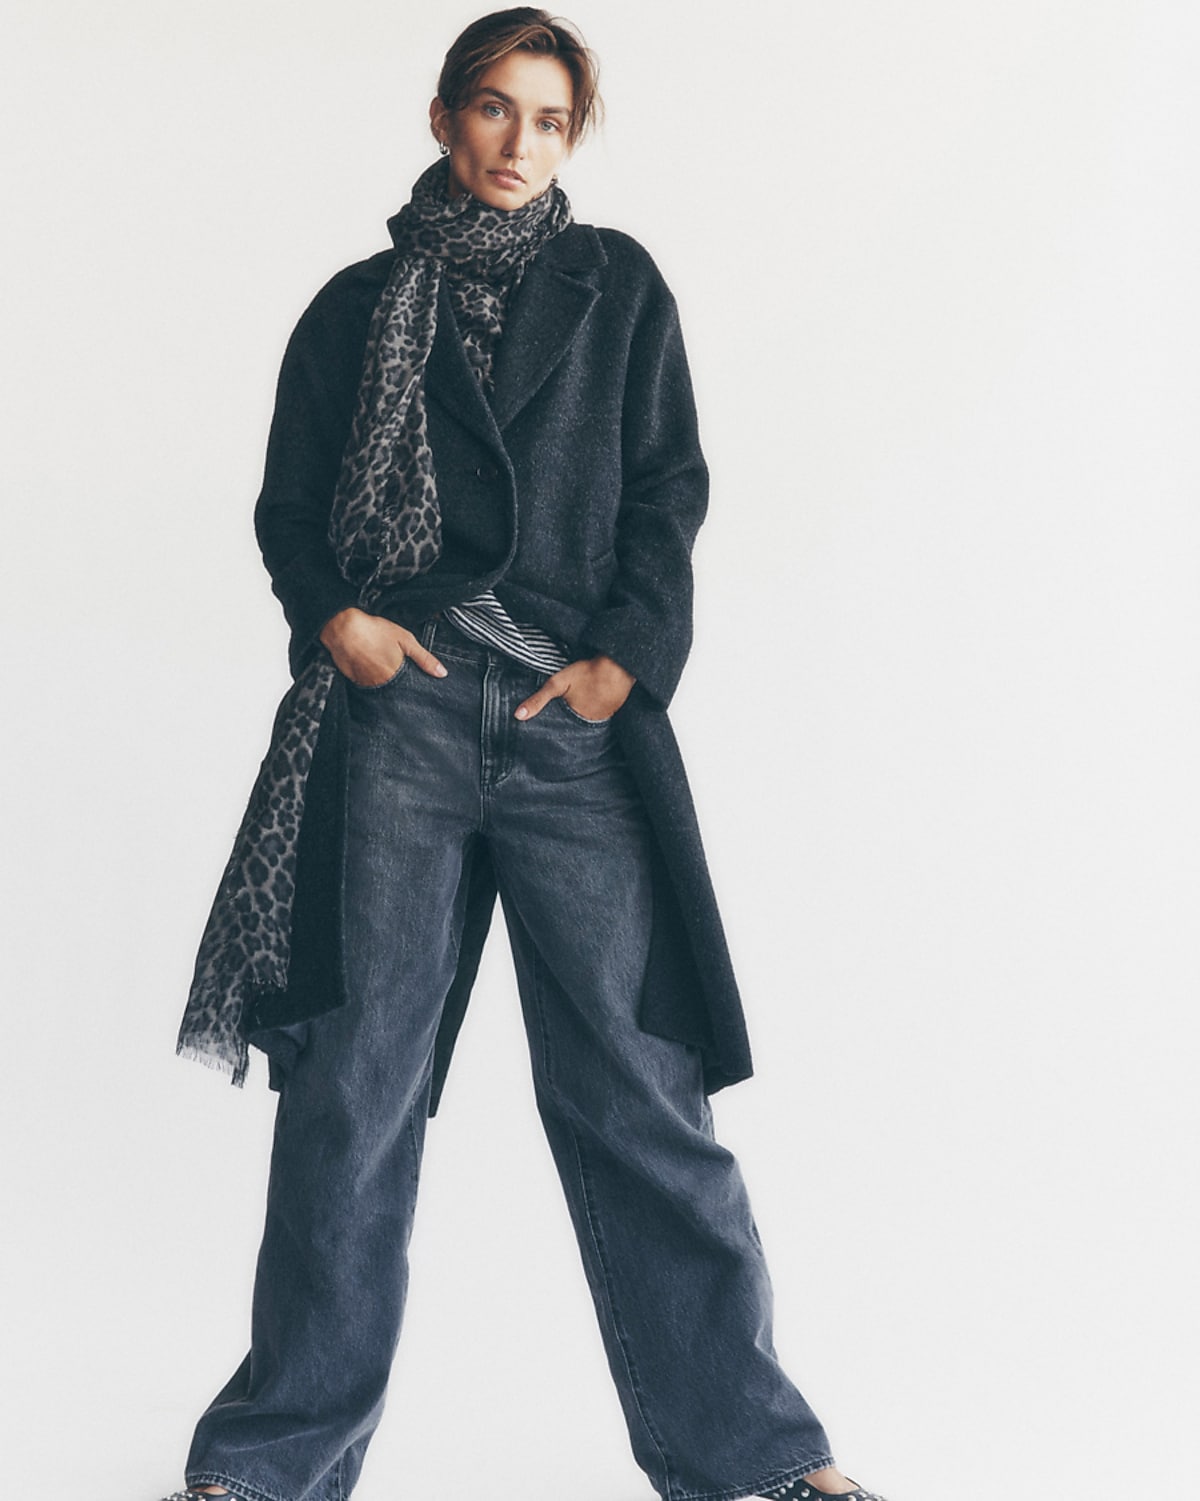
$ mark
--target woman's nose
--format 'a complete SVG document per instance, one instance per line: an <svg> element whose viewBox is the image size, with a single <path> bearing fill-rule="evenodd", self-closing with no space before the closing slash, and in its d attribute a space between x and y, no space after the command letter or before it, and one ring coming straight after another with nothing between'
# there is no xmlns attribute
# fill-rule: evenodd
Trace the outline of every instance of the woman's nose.
<svg viewBox="0 0 1200 1501"><path fill-rule="evenodd" d="M527 153L529 128L527 124L519 121L515 121L509 134L506 144L507 155L517 159L523 158Z"/></svg>

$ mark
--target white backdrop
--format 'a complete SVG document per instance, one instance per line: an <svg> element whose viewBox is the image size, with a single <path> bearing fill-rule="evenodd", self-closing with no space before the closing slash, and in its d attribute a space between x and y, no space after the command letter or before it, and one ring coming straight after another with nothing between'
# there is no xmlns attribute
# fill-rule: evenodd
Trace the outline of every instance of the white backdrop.
<svg viewBox="0 0 1200 1501"><path fill-rule="evenodd" d="M563 176L579 218L630 230L656 255L682 306L713 477L713 507L699 544L697 644L674 710L745 995L759 1075L715 1099L718 1132L742 1160L776 1283L778 1349L829 1427L842 1467L897 1501L1006 1501L1018 1493L1115 1499L1136 1476L1186 1495L1195 1475L1195 1074L1198 690L1197 323L1197 12L1184 0L1076 0L709 3L580 0L569 11L601 55L610 123ZM171 1051L197 939L286 679L284 628L250 530L278 363L291 325L330 273L388 244L384 225L432 154L424 117L444 49L477 9L351 0L19 0L4 45L4 653L5 1067L4 1482L12 1494L147 1501L175 1487L194 1418L243 1353L273 1109L260 1057L243 1092ZM531 1091L507 951L498 925L427 1153L407 1323L387 1412L357 1494L364 1501L461 1493L507 1501L634 1501L651 1493L632 1462Z"/></svg>

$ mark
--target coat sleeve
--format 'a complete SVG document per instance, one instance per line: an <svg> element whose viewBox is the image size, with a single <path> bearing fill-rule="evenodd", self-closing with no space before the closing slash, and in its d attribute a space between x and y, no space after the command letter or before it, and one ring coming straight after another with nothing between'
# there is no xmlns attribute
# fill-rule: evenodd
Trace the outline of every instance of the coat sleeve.
<svg viewBox="0 0 1200 1501"><path fill-rule="evenodd" d="M288 343L278 379L275 407L267 445L263 485L254 510L255 531L263 558L293 634L292 661L304 660L326 622L339 611L357 602L357 590L342 577L326 535L343 449L351 423L370 309L368 302L365 320L358 299L347 296L343 272L320 291L301 318Z"/></svg>
<svg viewBox="0 0 1200 1501"><path fill-rule="evenodd" d="M622 412L622 490L615 541L618 573L602 609L590 618L580 637L592 650L609 655L627 669L660 706L666 707L679 681L692 642L692 546L708 504L708 470L701 451L692 386L676 304L660 274L654 269L649 292L633 327Z"/></svg>

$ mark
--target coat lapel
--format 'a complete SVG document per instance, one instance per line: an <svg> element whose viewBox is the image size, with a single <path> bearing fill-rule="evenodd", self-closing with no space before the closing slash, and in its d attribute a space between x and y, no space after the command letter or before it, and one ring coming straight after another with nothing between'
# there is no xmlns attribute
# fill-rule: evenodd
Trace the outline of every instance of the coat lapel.
<svg viewBox="0 0 1200 1501"><path fill-rule="evenodd" d="M551 241L531 261L506 316L505 328L497 349L492 409L499 429L507 426L530 400L564 356L599 294L594 270L606 260L598 237L590 226L571 225Z"/></svg>
<svg viewBox="0 0 1200 1501"><path fill-rule="evenodd" d="M447 407L457 419L489 445L503 449L500 431L523 409L565 355L599 294L594 271L607 259L592 227L573 225L547 244L529 265L505 318L505 326L497 347L493 396L489 405L470 366L458 334L449 293L444 281L440 285L436 333L425 370L426 392Z"/></svg>
<svg viewBox="0 0 1200 1501"><path fill-rule="evenodd" d="M491 409L470 366L458 331L448 290L443 279L439 286L437 324L434 339L426 365L424 382L427 395L441 403L466 427L491 447L502 450L503 446Z"/></svg>

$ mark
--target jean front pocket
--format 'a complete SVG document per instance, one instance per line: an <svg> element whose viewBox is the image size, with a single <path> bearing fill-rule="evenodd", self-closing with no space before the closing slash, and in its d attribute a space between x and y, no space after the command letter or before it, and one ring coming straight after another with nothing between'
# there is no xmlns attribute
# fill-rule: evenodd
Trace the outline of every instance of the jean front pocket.
<svg viewBox="0 0 1200 1501"><path fill-rule="evenodd" d="M564 695L559 695L550 702L559 706L576 723L593 728L601 728L611 724L613 716L608 716L601 719L591 719L584 716L572 708Z"/></svg>
<svg viewBox="0 0 1200 1501"><path fill-rule="evenodd" d="M346 680L349 686L361 693L376 693L388 689L400 679L404 673L410 660L406 655L401 661L395 672L388 678L377 684L362 684L346 675Z"/></svg>

